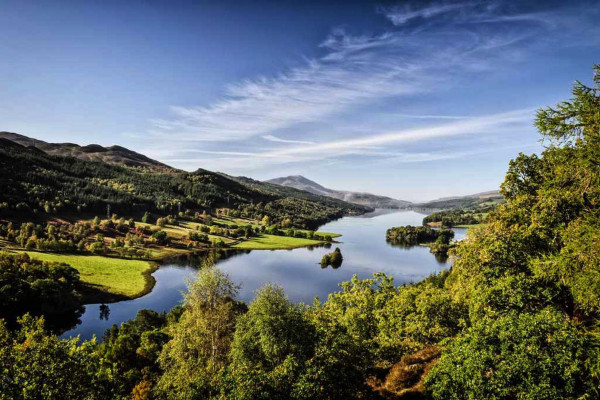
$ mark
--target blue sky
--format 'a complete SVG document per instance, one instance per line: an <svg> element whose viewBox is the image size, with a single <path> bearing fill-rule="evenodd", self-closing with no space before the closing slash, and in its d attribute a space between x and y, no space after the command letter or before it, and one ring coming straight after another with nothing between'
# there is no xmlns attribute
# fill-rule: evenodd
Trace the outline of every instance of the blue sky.
<svg viewBox="0 0 600 400"><path fill-rule="evenodd" d="M29 2L5 0L0 3L0 128L48 141L123 145L186 171L201 168L262 179L299 173L331 188L372 192L409 200L422 200L494 189L501 183L508 161L520 151L528 153L541 151L533 121L536 109L568 98L574 79L591 82L592 65L600 60L600 1L551 2L477 1L450 2L256 1L45 1Z"/></svg>

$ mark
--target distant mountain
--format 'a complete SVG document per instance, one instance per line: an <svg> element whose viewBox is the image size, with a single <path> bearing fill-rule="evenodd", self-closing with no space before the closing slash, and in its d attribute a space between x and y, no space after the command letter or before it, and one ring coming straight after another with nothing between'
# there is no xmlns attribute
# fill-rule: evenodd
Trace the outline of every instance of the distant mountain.
<svg viewBox="0 0 600 400"><path fill-rule="evenodd" d="M290 176L277 178L266 181L268 183L284 186L306 191L317 195L326 196L345 201L350 203L357 204L373 208L391 208L395 209L402 208L409 208L412 203L406 201L394 199L389 197L376 195L368 193L345 191L330 189L299 175L294 176Z"/></svg>
<svg viewBox="0 0 600 400"><path fill-rule="evenodd" d="M423 203L418 204L414 204L414 208L421 209L452 209L456 208L469 209L485 204L501 203L505 200L498 190L494 190L463 196L446 197Z"/></svg>
<svg viewBox="0 0 600 400"><path fill-rule="evenodd" d="M31 138L16 133L6 132L0 132L0 139L6 139L26 147L32 147L42 151L47 154L56 156L71 157L86 161L100 161L114 165L123 165L133 167L142 167L160 171L169 171L174 169L164 164L121 146L116 146L104 147L97 144L93 144L82 146L71 143L49 143L44 141Z"/></svg>

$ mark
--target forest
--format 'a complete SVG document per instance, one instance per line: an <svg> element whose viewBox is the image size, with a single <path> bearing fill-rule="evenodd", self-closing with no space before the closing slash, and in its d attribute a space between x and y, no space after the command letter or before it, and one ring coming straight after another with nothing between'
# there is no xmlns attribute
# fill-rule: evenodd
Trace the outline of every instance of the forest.
<svg viewBox="0 0 600 400"><path fill-rule="evenodd" d="M594 88L576 82L571 100L537 111L536 124L546 149L539 155L519 154L509 165L500 191L506 201L488 216L487 225L469 230L468 237L455 248L453 268L414 284L396 285L392 277L377 273L372 279L347 281L327 299L308 305L292 303L281 288L270 284L262 288L248 305L235 299L239 288L207 258L195 281L190 284L182 305L164 314L143 309L135 319L109 329L101 341L62 340L46 332L43 319L26 314L19 319L19 327L0 326L0 399L414 399L594 399L600 397L600 139L600 66L595 66ZM167 197L152 198L140 188L132 190L130 198L111 198L111 189L85 178L74 169L54 158L43 162L37 155L19 150L16 163L57 162L66 172L52 179L64 179L70 206L99 204L108 198L124 206L129 201L160 206ZM20 265L36 276L35 282L18 272L11 272L24 281L21 293L34 292L43 280L52 288L56 279L68 289L77 277L64 267L33 263L24 258L2 255L2 269L17 271ZM50 193L37 186L48 170L16 169L12 172L32 184L16 185L4 195L11 208L18 199L31 208L50 200ZM250 189L234 185L229 193L241 203ZM182 187L181 197L211 185L198 176L199 186Z"/></svg>

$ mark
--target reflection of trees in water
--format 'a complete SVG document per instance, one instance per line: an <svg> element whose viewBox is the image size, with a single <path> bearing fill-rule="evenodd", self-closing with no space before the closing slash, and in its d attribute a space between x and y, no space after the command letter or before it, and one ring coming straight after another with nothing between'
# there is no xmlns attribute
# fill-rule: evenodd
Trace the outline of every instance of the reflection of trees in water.
<svg viewBox="0 0 600 400"><path fill-rule="evenodd" d="M419 246L418 244L407 244L404 242L396 240L392 240L388 239L386 241L391 247L395 247L405 249L410 249L414 247Z"/></svg>
<svg viewBox="0 0 600 400"><path fill-rule="evenodd" d="M434 253L435 259L440 263L447 263L449 256L446 254L442 254Z"/></svg>
<svg viewBox="0 0 600 400"><path fill-rule="evenodd" d="M399 248L407 250L411 249L415 247L425 247L418 244L408 244L395 240L386 239L387 244L393 247ZM448 262L449 257L447 253L441 253L433 252L430 248L430 253L433 254L437 262L444 264Z"/></svg>
<svg viewBox="0 0 600 400"><path fill-rule="evenodd" d="M217 263L233 257L248 254L253 250L243 249L219 249L207 251L192 253L168 258L162 261L162 265L177 266L186 267L201 268L207 257L213 256L217 261Z"/></svg>
<svg viewBox="0 0 600 400"><path fill-rule="evenodd" d="M99 307L99 319L102 320L106 320L108 321L110 314L110 310L109 306L105 304L101 304Z"/></svg>
<svg viewBox="0 0 600 400"><path fill-rule="evenodd" d="M70 330L74 329L78 325L82 323L80 318L85 311L85 307L81 306L76 309L66 312L59 314L45 315L45 326L49 331L58 335Z"/></svg>
<svg viewBox="0 0 600 400"><path fill-rule="evenodd" d="M201 268L206 258L212 255L215 257L217 264L226 260L248 254L255 250L247 249L215 249L206 251L190 254L186 254L168 258L162 261L162 265L177 266L198 268ZM328 249L332 247L332 243L323 243L302 247L311 251L318 248L324 248Z"/></svg>

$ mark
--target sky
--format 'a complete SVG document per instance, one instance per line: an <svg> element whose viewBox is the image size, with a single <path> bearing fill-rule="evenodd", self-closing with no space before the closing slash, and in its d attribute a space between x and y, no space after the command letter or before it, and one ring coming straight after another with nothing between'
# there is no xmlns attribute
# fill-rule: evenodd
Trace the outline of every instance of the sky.
<svg viewBox="0 0 600 400"><path fill-rule="evenodd" d="M201 168L263 180L288 175L303 175L333 189L364 191L412 201L419 201L498 189L510 160L520 152L539 153L543 148L533 124L536 110L569 98L573 81L592 82L592 65L600 62L600 1L462 1L458 2L390 1L134 1L1 1L0 9L0 129L48 141L124 146L170 165L191 171Z"/></svg>

